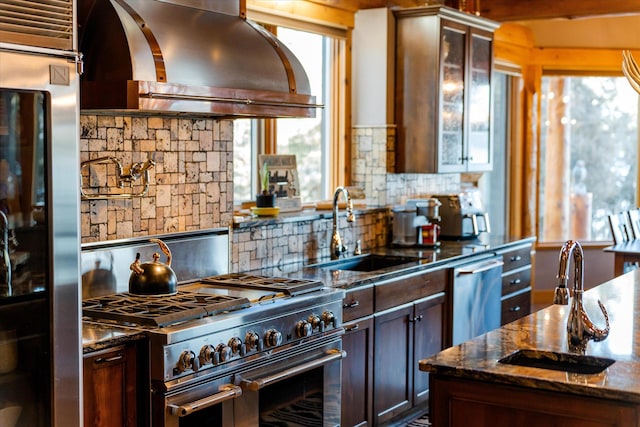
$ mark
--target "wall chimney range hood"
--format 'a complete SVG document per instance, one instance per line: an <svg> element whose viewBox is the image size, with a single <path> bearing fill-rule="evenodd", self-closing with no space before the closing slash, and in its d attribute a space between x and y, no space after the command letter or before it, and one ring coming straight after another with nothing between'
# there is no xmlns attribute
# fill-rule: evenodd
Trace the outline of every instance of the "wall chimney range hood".
<svg viewBox="0 0 640 427"><path fill-rule="evenodd" d="M152 114L177 114L234 117L315 117L317 107L306 73L299 61L277 38L260 26L246 18L245 2L241 0L78 0L79 43L84 59L84 72L81 78L81 112L111 112L115 110L129 113Z"/></svg>

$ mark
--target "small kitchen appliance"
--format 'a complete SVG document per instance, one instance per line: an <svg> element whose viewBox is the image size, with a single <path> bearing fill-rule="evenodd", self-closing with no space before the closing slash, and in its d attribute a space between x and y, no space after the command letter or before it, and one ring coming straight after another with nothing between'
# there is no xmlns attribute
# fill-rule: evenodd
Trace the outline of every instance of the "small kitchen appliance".
<svg viewBox="0 0 640 427"><path fill-rule="evenodd" d="M398 246L415 246L417 242L417 227L420 225L416 205L401 205L393 208L393 229L392 244Z"/></svg>
<svg viewBox="0 0 640 427"><path fill-rule="evenodd" d="M427 220L417 228L417 244L420 246L436 247L440 245L439 239L440 229L439 223L441 219L439 214L439 210L441 203L437 198L430 198L426 199L417 199L408 201L408 203L416 203L418 217L423 217Z"/></svg>
<svg viewBox="0 0 640 427"><path fill-rule="evenodd" d="M481 232L490 232L490 225L488 213L484 209L481 200L480 194L478 190L466 190L455 194L435 195L433 197L441 201L440 212L441 219L440 226L440 236L445 239L470 239L477 238Z"/></svg>

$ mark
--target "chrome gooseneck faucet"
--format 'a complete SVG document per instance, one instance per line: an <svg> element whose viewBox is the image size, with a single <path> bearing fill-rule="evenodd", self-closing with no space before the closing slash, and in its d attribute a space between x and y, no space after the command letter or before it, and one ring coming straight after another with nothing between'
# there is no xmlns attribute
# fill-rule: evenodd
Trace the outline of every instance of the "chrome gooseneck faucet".
<svg viewBox="0 0 640 427"><path fill-rule="evenodd" d="M569 277L570 256L573 254L575 267L574 274L573 297L567 323L567 337L570 349L584 351L587 342L591 339L598 341L604 340L608 335L610 327L608 314L602 302L598 300L599 306L605 318L606 326L604 329L600 329L595 326L589 318L584 308L582 298L584 290L584 282L583 269L584 265L583 254L583 250L579 242L570 240L562 246L559 257L558 285L555 290L554 297L554 304L568 305L569 294L567 286Z"/></svg>
<svg viewBox="0 0 640 427"><path fill-rule="evenodd" d="M331 259L338 259L342 253L347 252L347 247L342 242L342 240L338 230L338 200L341 193L343 194L346 201L347 222L355 222L355 216L353 213L353 204L348 190L342 186L338 186L335 191L333 201L333 229L330 246Z"/></svg>

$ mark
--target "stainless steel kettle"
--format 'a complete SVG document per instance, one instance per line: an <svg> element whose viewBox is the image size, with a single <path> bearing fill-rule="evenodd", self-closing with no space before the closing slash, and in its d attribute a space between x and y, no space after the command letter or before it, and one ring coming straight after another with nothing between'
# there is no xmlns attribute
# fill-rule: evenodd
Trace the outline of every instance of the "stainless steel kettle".
<svg viewBox="0 0 640 427"><path fill-rule="evenodd" d="M157 252L153 254L153 261L142 263L140 261L140 253L137 253L135 261L129 266L132 271L129 281L129 293L139 295L172 295L177 293L177 276L171 268L171 253L167 245L159 239L150 239L150 241L158 244L161 250L167 258L166 264L159 261L160 256Z"/></svg>

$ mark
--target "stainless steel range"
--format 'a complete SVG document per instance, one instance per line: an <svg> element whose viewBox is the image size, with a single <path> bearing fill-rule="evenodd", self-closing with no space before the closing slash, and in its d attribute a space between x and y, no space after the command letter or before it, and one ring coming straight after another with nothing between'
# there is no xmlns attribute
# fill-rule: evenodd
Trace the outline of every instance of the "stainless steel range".
<svg viewBox="0 0 640 427"><path fill-rule="evenodd" d="M150 369L152 404L152 426L219 425L223 426L280 425L301 425L336 426L340 424L340 361L346 355L342 350L342 302L344 291L324 287L319 281L240 274L224 274L181 284L176 295L157 297L139 296L123 293L85 299L83 303L83 314L96 320L131 325L145 330L150 340Z"/></svg>

